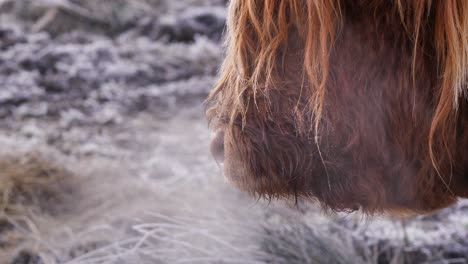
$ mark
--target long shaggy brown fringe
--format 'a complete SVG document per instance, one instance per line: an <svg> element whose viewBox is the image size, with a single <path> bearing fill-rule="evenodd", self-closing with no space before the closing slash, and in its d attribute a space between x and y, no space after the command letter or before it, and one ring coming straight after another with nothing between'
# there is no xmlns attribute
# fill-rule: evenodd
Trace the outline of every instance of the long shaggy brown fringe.
<svg viewBox="0 0 468 264"><path fill-rule="evenodd" d="M213 106L208 110L208 116L219 116L228 114L230 125L241 115L244 124L249 105L255 102L255 98L260 94L265 95L265 89L278 86L277 73L283 70L281 63L277 63L283 57L289 34L292 29L297 30L305 49L302 64L307 84L302 88L309 89L310 96L302 99L307 101L304 108L296 110L311 117L314 121L312 126L302 118L296 119L296 127L305 132L310 129L315 130L315 141L319 136L318 130L322 115L329 72L329 58L334 46L334 42L342 27L343 0L233 0L230 5L227 33L227 46L226 59L220 73L220 79L207 101ZM435 50L440 84L435 92L437 100L428 142L430 155L434 168L438 171L438 154L447 152L448 142L454 141L456 122L460 100L465 100L468 93L468 0L398 0L389 2L393 13L398 16L412 43L414 55L413 72L416 65L416 55L419 49L425 50L429 47ZM368 4L378 6L383 1L371 0Z"/></svg>

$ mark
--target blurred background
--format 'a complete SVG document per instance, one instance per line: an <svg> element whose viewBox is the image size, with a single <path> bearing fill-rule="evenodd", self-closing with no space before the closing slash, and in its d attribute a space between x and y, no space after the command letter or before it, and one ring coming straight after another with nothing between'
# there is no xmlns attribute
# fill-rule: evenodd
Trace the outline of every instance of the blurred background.
<svg viewBox="0 0 468 264"><path fill-rule="evenodd" d="M181 263L468 263L468 202L462 201L456 206L431 215L400 220L383 216L368 220L360 214L325 214L312 204L256 201L237 191L224 181L220 170L208 152L210 134L203 113L203 101L214 84L218 68L223 56L222 39L226 11L226 0L0 0L0 129L0 263L24 264Z"/></svg>

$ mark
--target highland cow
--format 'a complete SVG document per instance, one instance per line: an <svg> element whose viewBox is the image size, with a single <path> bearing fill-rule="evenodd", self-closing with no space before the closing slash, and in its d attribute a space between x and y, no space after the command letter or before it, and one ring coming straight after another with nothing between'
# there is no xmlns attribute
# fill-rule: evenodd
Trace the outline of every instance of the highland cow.
<svg viewBox="0 0 468 264"><path fill-rule="evenodd" d="M295 198L318 201L323 208L334 211L351 211L359 209L368 214L381 213L427 213L453 204L460 197L468 196L468 0L234 0L230 4L227 30L226 55L220 74L219 82L207 100L207 116L216 135L211 146L212 153L218 161L223 163L223 173L235 186L257 197L286 199Z"/></svg>

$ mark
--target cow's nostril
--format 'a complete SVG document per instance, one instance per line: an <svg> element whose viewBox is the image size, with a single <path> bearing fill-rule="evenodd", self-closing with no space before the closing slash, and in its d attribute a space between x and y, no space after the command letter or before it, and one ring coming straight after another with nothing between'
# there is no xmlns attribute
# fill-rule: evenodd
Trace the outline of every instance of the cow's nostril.
<svg viewBox="0 0 468 264"><path fill-rule="evenodd" d="M213 140L212 138L210 149L213 156L217 162L222 163L224 162L224 131L218 131L214 136Z"/></svg>

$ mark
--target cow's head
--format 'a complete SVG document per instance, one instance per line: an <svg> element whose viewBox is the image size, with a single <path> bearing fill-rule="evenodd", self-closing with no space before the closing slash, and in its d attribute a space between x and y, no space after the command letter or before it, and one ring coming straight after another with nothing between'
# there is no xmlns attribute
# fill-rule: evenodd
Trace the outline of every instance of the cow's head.
<svg viewBox="0 0 468 264"><path fill-rule="evenodd" d="M361 209L366 212L398 211L425 212L449 205L468 188L468 153L468 113L466 96L468 69L468 1L460 0L449 1L311 0L234 0L230 3L227 36L227 50L219 81L207 101L207 116L215 134L211 148L213 155L223 166L224 174L234 185L253 195L269 198L304 198L318 200L324 207L335 211Z"/></svg>

